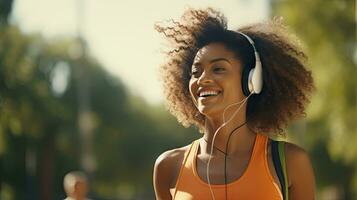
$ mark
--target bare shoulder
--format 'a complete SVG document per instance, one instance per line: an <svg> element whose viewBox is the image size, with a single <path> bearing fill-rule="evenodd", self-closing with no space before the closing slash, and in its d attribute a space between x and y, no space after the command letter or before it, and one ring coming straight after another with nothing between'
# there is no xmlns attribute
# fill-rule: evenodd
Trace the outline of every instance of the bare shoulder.
<svg viewBox="0 0 357 200"><path fill-rule="evenodd" d="M287 156L290 161L300 161L307 162L309 157L307 151L301 147L295 144L288 142L286 142L285 149L286 156Z"/></svg>
<svg viewBox="0 0 357 200"><path fill-rule="evenodd" d="M163 152L160 156L156 159L154 167L153 180L154 187L157 199L171 199L170 188L174 188L185 154L191 146L189 145L183 147L177 148Z"/></svg>
<svg viewBox="0 0 357 200"><path fill-rule="evenodd" d="M289 183L289 192L292 199L314 199L315 189L315 181L314 174L311 162L308 154L306 150L299 146L295 144L287 142L285 146L285 150L287 170Z"/></svg>
<svg viewBox="0 0 357 200"><path fill-rule="evenodd" d="M189 150L190 145L188 145L183 147L177 148L163 152L160 156L156 159L154 168L160 172L164 172L168 171L170 174L178 167L180 167L182 162L184 158L185 152Z"/></svg>

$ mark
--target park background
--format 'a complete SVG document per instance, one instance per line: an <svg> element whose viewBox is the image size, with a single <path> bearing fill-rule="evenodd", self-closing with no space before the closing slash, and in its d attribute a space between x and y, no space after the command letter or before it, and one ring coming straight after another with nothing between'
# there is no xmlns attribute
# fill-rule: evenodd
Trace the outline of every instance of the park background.
<svg viewBox="0 0 357 200"><path fill-rule="evenodd" d="M356 34L356 2L352 0L267 0L183 1L65 0L0 0L0 196L0 200L25 199L63 199L65 195L62 183L64 174L72 170L83 170L90 176L90 195L92 199L112 199L127 200L154 199L152 184L153 165L158 155L166 150L187 144L200 136L196 128L183 128L165 109L158 69L164 58L161 49L164 45L164 38L153 29L154 23L172 18L177 19L187 7L202 8L209 6L219 9L228 17L229 28L269 19L275 16L282 16L286 24L302 41L309 57L309 68L313 73L317 89L308 108L306 118L296 121L287 128L289 141L299 144L309 152L316 176L317 190L317 200L357 200L357 121L356 98L357 94L356 73L357 55Z"/></svg>

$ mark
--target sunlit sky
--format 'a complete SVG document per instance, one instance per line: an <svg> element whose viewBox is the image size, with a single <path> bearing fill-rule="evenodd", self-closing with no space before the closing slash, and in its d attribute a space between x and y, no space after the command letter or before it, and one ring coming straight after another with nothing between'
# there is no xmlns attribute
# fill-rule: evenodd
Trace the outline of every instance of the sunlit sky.
<svg viewBox="0 0 357 200"><path fill-rule="evenodd" d="M163 21L171 18L178 19L187 7L201 8L212 7L222 11L228 19L228 27L233 29L245 24L265 20L269 15L269 0L154 0L148 1L124 0L15 0L12 22L19 25L25 33L40 33L47 38L75 36L77 32L77 25L80 24L82 34L89 46L90 53L110 72L121 79L133 94L142 96L150 103L161 103L163 99L161 84L159 77L159 67L164 59L163 54L159 51L164 47L165 39L153 29L153 25L157 22Z"/></svg>

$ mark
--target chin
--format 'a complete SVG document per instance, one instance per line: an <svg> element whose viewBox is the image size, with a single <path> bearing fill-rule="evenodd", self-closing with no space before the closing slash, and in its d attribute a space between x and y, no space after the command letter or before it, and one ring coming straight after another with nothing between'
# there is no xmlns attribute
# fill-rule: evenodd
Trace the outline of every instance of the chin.
<svg viewBox="0 0 357 200"><path fill-rule="evenodd" d="M212 106L202 105L198 107L199 112L206 117L211 118L218 115L222 115L223 114L223 110L219 109L215 106Z"/></svg>

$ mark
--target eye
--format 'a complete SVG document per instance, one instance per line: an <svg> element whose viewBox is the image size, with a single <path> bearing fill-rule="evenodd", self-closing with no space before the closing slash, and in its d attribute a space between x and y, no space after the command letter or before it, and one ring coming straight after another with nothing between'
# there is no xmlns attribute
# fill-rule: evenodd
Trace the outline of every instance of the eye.
<svg viewBox="0 0 357 200"><path fill-rule="evenodd" d="M215 72L220 73L225 71L226 69L224 67L216 66L213 68L214 73Z"/></svg>
<svg viewBox="0 0 357 200"><path fill-rule="evenodd" d="M190 73L191 76L195 77L199 76L199 69L195 68L192 68L191 72Z"/></svg>

